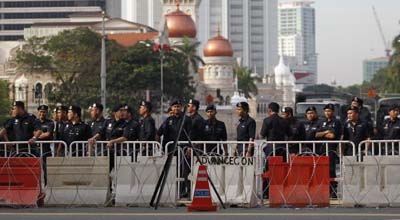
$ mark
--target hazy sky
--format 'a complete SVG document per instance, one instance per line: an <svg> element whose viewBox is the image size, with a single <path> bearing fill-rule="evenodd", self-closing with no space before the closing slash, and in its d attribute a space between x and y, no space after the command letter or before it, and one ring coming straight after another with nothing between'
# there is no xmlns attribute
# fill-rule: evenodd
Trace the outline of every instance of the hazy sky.
<svg viewBox="0 0 400 220"><path fill-rule="evenodd" d="M317 40L316 44L318 56L319 73L318 78L318 83L325 83L330 84L334 78L339 85L344 85L344 86L361 83L362 79L362 61L367 58L372 58L384 56L384 48L372 10L372 6L374 5L380 18L383 29L387 40L392 40L396 35L400 34L400 27L399 23L400 17L400 0L315 0L314 6L316 10L316 30Z"/></svg>

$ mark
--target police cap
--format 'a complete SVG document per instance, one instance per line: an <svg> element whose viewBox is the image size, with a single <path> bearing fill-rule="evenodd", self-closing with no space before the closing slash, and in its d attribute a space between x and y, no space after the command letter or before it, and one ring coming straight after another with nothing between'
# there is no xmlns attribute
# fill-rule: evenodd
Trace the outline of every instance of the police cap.
<svg viewBox="0 0 400 220"><path fill-rule="evenodd" d="M317 113L316 107L315 106L311 106L307 108L305 112L306 113L310 111L312 111L316 113Z"/></svg>
<svg viewBox="0 0 400 220"><path fill-rule="evenodd" d="M240 107L243 108L243 109L248 111L249 109L249 104L246 102L238 102L236 105L236 107Z"/></svg>
<svg viewBox="0 0 400 220"><path fill-rule="evenodd" d="M358 113L359 112L359 108L355 106L351 106L351 104L347 109L347 111L351 111L350 110L354 111Z"/></svg>
<svg viewBox="0 0 400 220"><path fill-rule="evenodd" d="M92 108L96 108L100 110L100 112L102 112L104 108L102 104L100 103L94 103L89 107Z"/></svg>
<svg viewBox="0 0 400 220"><path fill-rule="evenodd" d="M285 113L287 113L293 115L293 109L290 107L284 107L283 109L282 107L282 112Z"/></svg>
<svg viewBox="0 0 400 220"><path fill-rule="evenodd" d="M175 99L170 102L170 106L178 105L182 105L182 104L181 100L177 99Z"/></svg>
<svg viewBox="0 0 400 220"><path fill-rule="evenodd" d="M46 111L47 113L48 109L48 106L46 105L41 105L36 109L39 111Z"/></svg>
<svg viewBox="0 0 400 220"><path fill-rule="evenodd" d="M130 113L133 113L133 111L131 107L127 104L126 103L122 105L121 104L120 110L124 110Z"/></svg>
<svg viewBox="0 0 400 220"><path fill-rule="evenodd" d="M360 105L363 105L363 100L360 98L356 96L354 98L353 96L352 102L356 102Z"/></svg>
<svg viewBox="0 0 400 220"><path fill-rule="evenodd" d="M216 111L216 109L215 105L211 104L209 106L208 104L205 111L207 112L213 110L211 111Z"/></svg>
<svg viewBox="0 0 400 220"><path fill-rule="evenodd" d="M190 99L188 103L189 104L191 104L197 107L195 108L198 109L200 104L200 102L199 101L194 99Z"/></svg>
<svg viewBox="0 0 400 220"><path fill-rule="evenodd" d="M140 106L143 106L147 108L149 112L152 111L152 103L147 101L141 101L140 104Z"/></svg>
<svg viewBox="0 0 400 220"><path fill-rule="evenodd" d="M72 111L73 113L77 113L80 118L81 114L81 108L79 106L75 105L71 105L70 107L69 105L68 111Z"/></svg>
<svg viewBox="0 0 400 220"><path fill-rule="evenodd" d="M333 111L335 110L335 106L333 104L329 103L330 104L325 105L324 110L329 109Z"/></svg>
<svg viewBox="0 0 400 220"><path fill-rule="evenodd" d="M389 107L388 111L396 110L395 111L397 110L398 112L399 108L397 105L393 105Z"/></svg>
<svg viewBox="0 0 400 220"><path fill-rule="evenodd" d="M20 101L16 101L14 102L13 102L12 106L15 107L13 106L19 107L23 109L25 108L24 102Z"/></svg>
<svg viewBox="0 0 400 220"><path fill-rule="evenodd" d="M57 106L56 109L56 111L62 111L67 112L68 111L68 107L63 105L59 106Z"/></svg>
<svg viewBox="0 0 400 220"><path fill-rule="evenodd" d="M118 112L120 109L122 105L118 104L114 106L112 110L113 113Z"/></svg>

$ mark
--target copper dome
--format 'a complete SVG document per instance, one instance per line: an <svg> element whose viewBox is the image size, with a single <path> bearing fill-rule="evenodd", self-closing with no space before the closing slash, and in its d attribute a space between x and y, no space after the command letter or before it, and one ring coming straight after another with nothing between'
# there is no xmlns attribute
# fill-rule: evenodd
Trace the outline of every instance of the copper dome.
<svg viewBox="0 0 400 220"><path fill-rule="evenodd" d="M218 33L219 34L215 37L209 40L208 41L205 46L204 49L204 56L206 57L217 56L221 56L232 57L233 55L233 51L231 43L225 38Z"/></svg>
<svg viewBox="0 0 400 220"><path fill-rule="evenodd" d="M179 9L179 2L177 5L177 10L173 12L167 14L166 17L168 30L168 34L170 38L182 38L184 37L195 38L197 33L196 28L196 26L191 16L183 12Z"/></svg>

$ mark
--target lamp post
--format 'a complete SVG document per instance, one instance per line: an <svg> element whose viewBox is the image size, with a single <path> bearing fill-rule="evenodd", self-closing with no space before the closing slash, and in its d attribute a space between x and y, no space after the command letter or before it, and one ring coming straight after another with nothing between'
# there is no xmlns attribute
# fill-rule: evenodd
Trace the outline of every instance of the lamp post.
<svg viewBox="0 0 400 220"><path fill-rule="evenodd" d="M105 40L106 36L105 31L105 11L102 11L102 31L101 58L101 102L104 108L106 108L106 55Z"/></svg>

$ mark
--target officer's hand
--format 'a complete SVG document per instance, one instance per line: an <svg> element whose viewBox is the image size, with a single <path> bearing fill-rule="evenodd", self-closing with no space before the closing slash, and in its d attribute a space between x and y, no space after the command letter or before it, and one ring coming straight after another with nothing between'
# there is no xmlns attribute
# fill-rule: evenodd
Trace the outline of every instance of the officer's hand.
<svg viewBox="0 0 400 220"><path fill-rule="evenodd" d="M32 138L28 140L29 145L30 144L34 144L36 142L36 138Z"/></svg>
<svg viewBox="0 0 400 220"><path fill-rule="evenodd" d="M246 157L252 157L251 152L248 150L246 153Z"/></svg>
<svg viewBox="0 0 400 220"><path fill-rule="evenodd" d="M189 148L188 147L185 153L186 157L191 157L191 149Z"/></svg>
<svg viewBox="0 0 400 220"><path fill-rule="evenodd" d="M91 145L92 145L96 143L96 139L95 138L92 138L88 139L88 144Z"/></svg>
<svg viewBox="0 0 400 220"><path fill-rule="evenodd" d="M106 146L108 148L112 148L114 144L112 141L109 141Z"/></svg>
<svg viewBox="0 0 400 220"><path fill-rule="evenodd" d="M332 133L330 132L326 134L325 137L325 138L330 139L334 139L335 137L336 136Z"/></svg>

